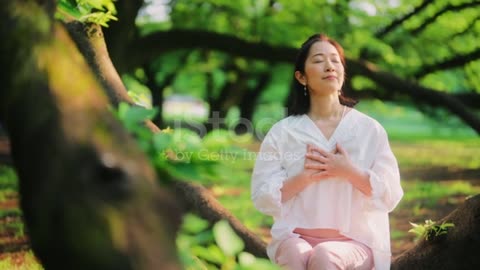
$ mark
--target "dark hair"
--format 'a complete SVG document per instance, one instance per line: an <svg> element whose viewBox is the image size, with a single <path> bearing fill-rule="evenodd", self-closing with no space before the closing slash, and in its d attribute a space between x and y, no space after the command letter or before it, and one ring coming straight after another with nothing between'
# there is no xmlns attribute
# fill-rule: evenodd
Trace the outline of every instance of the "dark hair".
<svg viewBox="0 0 480 270"><path fill-rule="evenodd" d="M300 71L303 75L305 71L305 63L312 45L317 42L324 41L328 42L334 46L338 52L342 64L346 69L346 63L343 49L339 43L324 34L315 34L308 38L302 45L297 55L295 63L295 71ZM310 109L310 95L304 95L304 86L298 82L294 75L289 97L288 114L291 115L299 115L307 113ZM339 96L339 100L341 104L351 107L355 106L359 102L347 97L342 92Z"/></svg>

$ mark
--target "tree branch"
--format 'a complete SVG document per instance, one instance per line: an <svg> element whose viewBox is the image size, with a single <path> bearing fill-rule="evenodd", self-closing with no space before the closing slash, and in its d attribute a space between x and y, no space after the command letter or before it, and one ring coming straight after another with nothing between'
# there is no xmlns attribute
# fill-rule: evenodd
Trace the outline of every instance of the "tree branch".
<svg viewBox="0 0 480 270"><path fill-rule="evenodd" d="M269 60L273 62L288 62L293 63L297 52L295 48L283 46L276 46L263 42L252 42L241 39L233 35L219 33L201 30L177 29L166 31L156 32L140 38L129 45L130 59L131 60L130 67L134 67L139 66L143 63L155 58L160 55L170 51L183 48L214 49L228 53L232 55L241 56L248 58Z"/></svg>
<svg viewBox="0 0 480 270"><path fill-rule="evenodd" d="M470 22L465 29L460 32L454 34L451 38L452 39L465 34L473 30L474 29L477 22L480 21L480 16L478 16Z"/></svg>
<svg viewBox="0 0 480 270"><path fill-rule="evenodd" d="M162 53L180 48L207 48L221 51L229 53L233 55L249 58L260 59L273 62L284 62L293 63L297 52L296 48L281 46L275 46L262 42L258 43L246 41L231 35L195 30L181 30L178 29L164 32L157 32L142 38L132 45L131 50L131 54L135 60L143 62L153 58ZM412 100L436 107L443 107L450 111L461 119L480 134L480 119L474 114L468 111L465 105L463 104L452 95L419 85L400 78L390 73L378 70L374 65L364 61L359 61L347 58L347 65L348 71L352 77L357 74L363 75L374 81L380 86L402 95L409 96ZM161 49L155 44L162 44Z"/></svg>
<svg viewBox="0 0 480 270"><path fill-rule="evenodd" d="M98 80L102 85L109 99L111 104L117 107L120 102L125 102L131 105L136 105L132 98L128 95L127 90L120 77L109 56L105 42L103 32L101 26L97 24L89 23L85 24L77 21L74 21L66 24L66 27L71 37L74 41ZM156 132L160 129L149 120L144 123L149 129Z"/></svg>
<svg viewBox="0 0 480 270"><path fill-rule="evenodd" d="M245 250L258 257L267 258L266 249L266 243L263 241L249 230L235 217L216 200L207 189L198 184L179 181L175 184L175 189L177 196L181 198L181 201L185 202L188 209L208 220L211 224L224 219L228 220L232 227L245 243Z"/></svg>
<svg viewBox="0 0 480 270"><path fill-rule="evenodd" d="M386 35L407 20L420 12L433 2L433 0L424 0L421 5L420 5L416 7L410 12L398 18L393 21L387 26L383 28L376 32L375 36L379 39L383 38Z"/></svg>
<svg viewBox="0 0 480 270"><path fill-rule="evenodd" d="M379 85L390 91L409 96L413 100L436 107L440 106L445 108L456 115L472 128L480 135L480 119L473 113L468 110L465 105L452 95L442 92L436 91L402 79L392 74L378 70L378 68L374 65L369 63L351 60L349 66L354 70L355 74L359 74L367 77L374 81Z"/></svg>
<svg viewBox="0 0 480 270"><path fill-rule="evenodd" d="M436 71L451 69L465 65L472 61L480 59L480 48L477 49L467 54L462 55L458 55L437 63L429 64L420 68L415 74L414 72L414 77L418 79L423 77L428 74L432 73Z"/></svg>
<svg viewBox="0 0 480 270"><path fill-rule="evenodd" d="M409 30L412 34L414 36L418 35L421 31L423 31L426 27L434 22L439 17L445 13L449 11L460 11L467 8L474 7L480 5L480 1L473 1L475 2L464 3L457 5L450 4L450 3L431 17L426 19L421 25L414 29Z"/></svg>

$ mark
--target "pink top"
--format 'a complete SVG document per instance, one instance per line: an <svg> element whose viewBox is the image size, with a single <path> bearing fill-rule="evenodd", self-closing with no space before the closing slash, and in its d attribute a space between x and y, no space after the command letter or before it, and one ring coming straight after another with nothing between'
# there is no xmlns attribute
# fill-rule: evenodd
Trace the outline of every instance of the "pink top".
<svg viewBox="0 0 480 270"><path fill-rule="evenodd" d="M252 177L252 199L257 210L274 217L274 223L271 230L272 240L267 249L268 256L273 260L279 243L287 238L300 236L292 231L296 228L315 229L337 229L342 235L363 243L372 249L376 270L389 269L391 253L388 213L393 210L403 196L397 162L390 148L385 130L377 121L352 108L340 122L330 139L326 139L319 129L307 115L287 117L274 125L263 140L256 162ZM303 167L307 144L314 144L330 152L334 149L337 142L347 151L351 160L369 173L373 196L368 197L355 188L346 179L332 178L312 184L287 202L282 203L280 190L284 181L300 172Z"/></svg>

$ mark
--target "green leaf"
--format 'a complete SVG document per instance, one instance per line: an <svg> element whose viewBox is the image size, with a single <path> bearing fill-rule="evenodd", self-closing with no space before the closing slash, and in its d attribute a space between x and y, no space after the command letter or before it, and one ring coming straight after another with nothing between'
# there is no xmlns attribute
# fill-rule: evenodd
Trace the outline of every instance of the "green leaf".
<svg viewBox="0 0 480 270"><path fill-rule="evenodd" d="M188 214L183 217L183 220L182 229L189 233L196 234L201 232L207 229L209 225L209 224L206 220L202 219L195 215L191 214Z"/></svg>
<svg viewBox="0 0 480 270"><path fill-rule="evenodd" d="M156 114L157 113L157 109L147 109L142 107L132 106L126 111L124 118L124 122L128 129L131 130L137 125L142 122L146 120L152 119Z"/></svg>
<svg viewBox="0 0 480 270"><path fill-rule="evenodd" d="M214 245L209 245L208 247L196 246L192 247L192 253L200 258L201 258L210 262L211 262L222 265L226 260L226 257L218 247Z"/></svg>
<svg viewBox="0 0 480 270"><path fill-rule="evenodd" d="M154 134L153 139L153 143L156 151L164 151L172 145L173 139L171 134L163 132L158 133Z"/></svg>
<svg viewBox="0 0 480 270"><path fill-rule="evenodd" d="M238 256L239 264L243 266L246 266L254 264L256 260L255 256L250 253L246 252L241 252Z"/></svg>
<svg viewBox="0 0 480 270"><path fill-rule="evenodd" d="M215 240L218 246L226 255L230 256L234 256L238 253L244 249L244 244L241 238L237 236L233 230L228 222L224 220L217 222L213 227L213 231Z"/></svg>
<svg viewBox="0 0 480 270"><path fill-rule="evenodd" d="M76 19L77 21L82 15L82 14L78 9L75 3L75 1L69 0L62 0L58 2L57 7L57 12L56 16L61 18L64 19L68 16L70 16Z"/></svg>
<svg viewBox="0 0 480 270"><path fill-rule="evenodd" d="M270 261L266 259L261 258L257 258L253 255L249 253L245 252L241 252L238 256L239 265L240 266L235 269L238 270L255 270L259 269L266 270L270 270L281 269L276 265L274 264Z"/></svg>

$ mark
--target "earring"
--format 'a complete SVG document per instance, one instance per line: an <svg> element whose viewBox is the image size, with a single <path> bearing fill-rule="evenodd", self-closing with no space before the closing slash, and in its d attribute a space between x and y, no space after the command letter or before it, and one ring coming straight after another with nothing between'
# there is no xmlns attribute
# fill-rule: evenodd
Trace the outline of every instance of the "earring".
<svg viewBox="0 0 480 270"><path fill-rule="evenodd" d="M307 88L305 84L304 87L304 95L307 96Z"/></svg>

